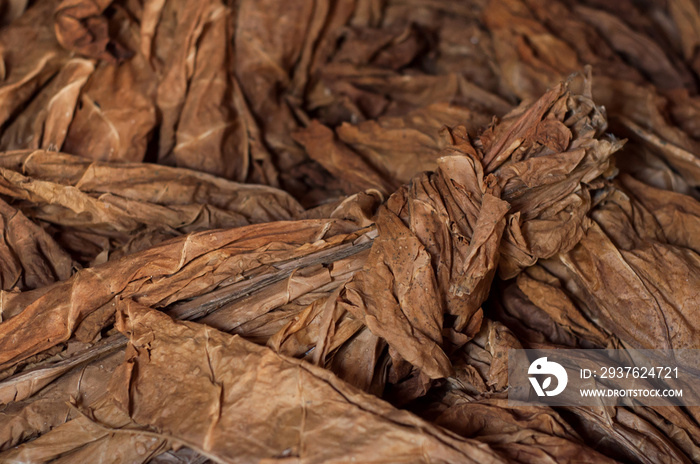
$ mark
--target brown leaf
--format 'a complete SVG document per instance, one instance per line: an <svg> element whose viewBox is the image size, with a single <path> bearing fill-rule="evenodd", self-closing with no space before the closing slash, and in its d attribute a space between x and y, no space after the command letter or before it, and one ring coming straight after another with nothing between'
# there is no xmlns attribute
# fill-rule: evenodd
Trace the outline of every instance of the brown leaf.
<svg viewBox="0 0 700 464"><path fill-rule="evenodd" d="M55 32L57 40L63 47L72 52L76 52L90 58L112 61L125 57L128 53L121 45L110 37L109 22L104 12L111 4L113 0L59 0L54 16L55 20Z"/></svg>
<svg viewBox="0 0 700 464"><path fill-rule="evenodd" d="M430 461L502 462L501 458L478 442L457 437L422 421L408 412L397 410L380 400L347 385L326 371L303 362L280 356L270 350L200 325L174 322L166 316L126 301L118 327L130 336L132 345L119 377L114 380L114 394L136 422L154 429L163 436L169 436L218 461L229 462L296 457L313 462L350 461L376 462L400 459L424 461L420 456L430 456ZM174 374L178 377L177 384L162 380ZM265 432L257 434L256 422ZM324 429L323 438L314 431ZM352 426L362 422L362 430Z"/></svg>
<svg viewBox="0 0 700 464"><path fill-rule="evenodd" d="M78 242L69 248L78 251L85 247L84 233L90 233L113 240L112 244L102 244L96 251L86 254L94 259L102 250L109 254L115 246L134 243L136 233L147 230L154 239L146 240L147 244L154 245L163 239L192 231L290 219L301 213L301 208L287 193L268 187L235 183L194 171L147 164L139 164L94 162L65 154L41 151L22 151L0 155L0 191L16 199L26 200L22 207L28 214L61 227L65 231L61 241L70 245L73 241L66 234L80 233Z"/></svg>
<svg viewBox="0 0 700 464"><path fill-rule="evenodd" d="M15 289L28 290L45 286L60 280L65 280L69 278L76 265L67 253L42 228L31 221L21 212L0 200L0 224L1 228L0 253L0 289L5 290ZM0 304L0 322L8 316L3 317L3 308Z"/></svg>
<svg viewBox="0 0 700 464"><path fill-rule="evenodd" d="M62 149L70 125L72 121L81 90L94 71L94 65L91 61L75 58L66 62L57 74L12 122L3 133L0 143L3 150L10 150L32 148L42 148L56 151Z"/></svg>

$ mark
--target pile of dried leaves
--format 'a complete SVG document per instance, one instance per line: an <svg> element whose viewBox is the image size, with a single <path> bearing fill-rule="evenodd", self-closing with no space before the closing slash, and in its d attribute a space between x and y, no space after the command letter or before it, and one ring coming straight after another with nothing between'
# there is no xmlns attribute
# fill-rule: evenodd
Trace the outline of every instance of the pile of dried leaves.
<svg viewBox="0 0 700 464"><path fill-rule="evenodd" d="M692 407L511 407L507 401L507 350L514 348L700 348L700 4L691 0L7 0L0 5L0 461L9 463L398 462L626 462L641 463L700 462L700 409Z"/></svg>

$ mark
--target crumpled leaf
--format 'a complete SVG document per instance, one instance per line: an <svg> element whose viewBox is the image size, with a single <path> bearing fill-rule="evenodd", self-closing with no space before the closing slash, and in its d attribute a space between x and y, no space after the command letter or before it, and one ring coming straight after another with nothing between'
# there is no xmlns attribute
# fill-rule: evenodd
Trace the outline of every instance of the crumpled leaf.
<svg viewBox="0 0 700 464"><path fill-rule="evenodd" d="M575 348L591 347L613 349L620 348L620 341L613 335L602 329L584 315L562 282L540 265L536 264L519 274L515 283L507 286L502 294L502 300L498 310L500 319L514 330L520 340L529 344L544 344L548 343Z"/></svg>
<svg viewBox="0 0 700 464"><path fill-rule="evenodd" d="M495 55L504 80L513 94L525 99L536 98L548 87L586 64L593 64L596 76L593 94L597 103L606 108L616 135L632 138L632 143L621 169L633 172L645 181L690 195L698 183L697 132L698 107L696 86L684 63L669 52L668 35L652 33L666 28L670 34L678 34L661 24L678 20L678 2L670 2L669 12L658 5L646 4L647 13L640 12L635 2L589 2L590 6L568 1L516 0L491 0L484 13L484 21L493 36ZM687 8L689 21L693 10ZM656 156L664 160L659 166Z"/></svg>
<svg viewBox="0 0 700 464"><path fill-rule="evenodd" d="M293 69L310 59L308 47L317 37L330 9L325 1L313 2L301 0L292 1L282 0L243 0L238 8L235 35L235 75L250 106L251 111L262 123L263 135L267 144L274 149L277 154L275 166L282 170L288 169L303 159L301 151L291 138L291 133L297 129L298 125L288 104L278 96L278 88L288 88L292 81ZM284 22L277 23L277 17L286 17ZM269 16L268 11L276 11L274 16ZM316 27L306 27L312 24Z"/></svg>
<svg viewBox="0 0 700 464"><path fill-rule="evenodd" d="M176 22L171 28L161 27L154 37L157 55L165 61L157 93L157 103L163 118L159 138L160 152L159 157L162 162L207 172L238 181L243 181L251 175L273 185L276 181L271 166L263 167L262 172L248 172L259 169L250 165L253 160L269 164L268 155L255 138L260 136L249 126L254 125L232 70L232 51L228 43L233 33L233 11L219 1L202 2L168 2L160 14L167 22L172 16ZM161 44L169 47L161 51Z"/></svg>
<svg viewBox="0 0 700 464"><path fill-rule="evenodd" d="M591 207L590 190L596 188L601 179L614 173L611 155L622 147L622 142L601 137L606 125L604 113L591 100L590 76L584 78L582 91L579 95L568 90L568 85L576 85L572 82L556 86L531 105L514 110L501 123L485 132L480 139L484 152L484 161L487 171L493 171L503 191L502 198L512 204L501 250L500 275L504 278L514 277L523 267L532 265L540 258L546 258L572 248L580 239L585 229L585 215Z"/></svg>
<svg viewBox="0 0 700 464"><path fill-rule="evenodd" d="M582 460L605 462L607 458L588 447L573 427L551 408L541 406L509 407L504 393L508 384L508 370L507 366L508 350L522 348L513 333L500 323L485 319L479 334L453 355L457 373L447 384L433 388L424 398L412 405L419 415L463 436L485 442L505 456L512 462L575 462Z"/></svg>
<svg viewBox="0 0 700 464"><path fill-rule="evenodd" d="M661 346L671 348L696 346L694 309L697 305L696 281L698 258L693 231L698 226L697 201L687 196L655 189L623 174L617 184L608 188L592 212L593 222L579 244L570 251L540 263L518 276L517 283L504 292L499 317L531 346L561 345L575 347L620 348L624 347L657 348ZM698 459L697 408L652 407L624 408L601 407L597 408L568 408L580 421L582 434L592 440L605 440L609 455L651 463L660 461L671 455L680 462ZM644 448L644 457L639 454L639 446Z"/></svg>
<svg viewBox="0 0 700 464"><path fill-rule="evenodd" d="M103 60L98 63L91 78L83 89L62 150L72 154L97 160L138 161L144 160L151 135L157 121L155 100L156 84L153 71L143 56L138 53L126 61L115 63ZM129 12L115 6L114 18L124 24L120 31L124 41L136 49L138 26L131 19Z"/></svg>
<svg viewBox="0 0 700 464"><path fill-rule="evenodd" d="M447 376L450 371L449 363L441 348L444 313L456 316L455 330L461 331L469 325L485 296L484 292L495 270L498 246L508 205L491 192L484 183L480 162L465 157L441 158L437 174L420 176L407 188L403 188L389 198L387 206L380 208L377 219L379 236L374 242L371 254L363 270L354 276L341 295L348 310L363 320L374 333L386 339L402 358L425 371L427 375L434 378ZM465 222L452 229L448 226L451 217L461 217Z"/></svg>
<svg viewBox="0 0 700 464"><path fill-rule="evenodd" d="M195 171L145 164L116 164L92 161L60 153L33 150L7 153L0 156L0 192L24 202L21 207L27 214L61 227L64 232L63 240L72 243L65 235L74 232L89 232L123 245L134 239L134 235L140 232L158 230L166 232L160 240L192 231L290 219L301 213L301 207L286 193L269 187L238 184ZM110 253L115 246L107 245L93 253L92 259L100 252ZM72 248L84 253L84 239ZM141 247L158 243L158 236L154 237Z"/></svg>
<svg viewBox="0 0 700 464"><path fill-rule="evenodd" d="M127 301L121 314L119 329L130 336L131 344L125 362L113 379L112 390L121 407L137 423L165 437L171 437L220 462L241 462L253 460L297 458L311 462L378 462L401 459L436 462L504 462L499 456L484 445L472 440L462 439L422 421L408 412L397 410L377 398L350 387L325 370L282 356L237 337L232 337L202 325L174 322L164 315ZM255 420L263 421L265 433L256 434ZM177 384L162 380L175 373L178 377ZM352 426L360 421L362 430ZM190 373L184 379L179 376L183 372ZM269 378L278 380L270 385ZM273 423L274 433L268 433Z"/></svg>
<svg viewBox="0 0 700 464"><path fill-rule="evenodd" d="M295 140L304 146L309 156L320 164L343 183L345 192L349 194L359 191L374 188L385 194L395 190L393 183L380 171L352 149L336 139L332 130L314 120L304 131L295 134Z"/></svg>
<svg viewBox="0 0 700 464"><path fill-rule="evenodd" d="M69 278L76 265L70 257L53 239L49 234L30 220L21 212L0 200L0 225L1 229L0 252L0 289L5 290L17 289L22 290L28 290L45 286L51 283ZM0 306L0 322L4 319L1 304Z"/></svg>
<svg viewBox="0 0 700 464"><path fill-rule="evenodd" d="M673 58L662 49L654 40L634 31L621 20L612 14L583 6L577 6L572 10L575 15L596 28L618 54L624 57L626 61L630 62L660 89L668 89L681 88L692 85L692 77L688 71L682 67L676 68Z"/></svg>
<svg viewBox="0 0 700 464"><path fill-rule="evenodd" d="M629 172L651 185L671 189L687 194L692 194L692 187L700 184L700 161L697 157L698 143L688 132L672 123L666 114L677 106L673 100L663 97L651 87L635 85L629 82L597 78L595 86L596 99L603 101L612 117L612 123L616 132L630 139L629 148L624 151L629 153L618 163L621 170ZM649 157L660 158L661 162L648 161ZM663 178L657 173L663 168ZM688 184L684 189L683 184Z"/></svg>
<svg viewBox="0 0 700 464"><path fill-rule="evenodd" d="M342 123L334 132L316 121L295 134L295 140L304 146L309 156L342 181L350 184L345 192L352 193L360 189L375 188L389 195L400 185L407 182L417 173L435 169L442 149L449 145L448 137L441 136L439 131L445 127L466 126L470 136L475 136L478 128L488 123L489 119L464 107L442 103L437 103L410 112L404 116L386 116L356 124Z"/></svg>
<svg viewBox="0 0 700 464"><path fill-rule="evenodd" d="M196 233L160 244L143 251L77 273L70 279L11 300L2 308L8 319L0 325L0 367L4 368L67 340L83 324L92 325L82 337L86 342L95 338L114 313L113 299L117 295L137 299L145 304L163 306L210 292L220 285L241 280L244 274L251 277L257 272L274 271L273 263L313 254L357 238L363 233L353 234L356 228L343 221L330 219L301 221L295 224L295 232L288 231L288 223L278 222L255 226L256 235L250 236L247 227ZM23 335L16 338L4 336L10 333ZM97 319L92 322L89 316L94 314Z"/></svg>
<svg viewBox="0 0 700 464"><path fill-rule="evenodd" d="M84 404L93 404L104 395L110 378L115 369L124 361L123 350L102 358L72 371L63 376L58 376L42 383L41 387L46 387L38 394L25 398L23 392L15 391L15 399L2 398L0 402L6 405L0 413L0 450L9 449L36 436L45 434L52 429L81 416L70 403L71 398L79 398ZM76 437L69 437L70 441Z"/></svg>
<svg viewBox="0 0 700 464"><path fill-rule="evenodd" d="M590 207L587 190L610 165L609 157L620 144L598 140L592 124L604 127L604 119L586 95L573 97L565 86L559 86L530 107L523 108L481 137L477 144L487 150L485 162L496 159L494 176L486 180L481 161L462 128L451 133L452 145L442 152L456 155L440 158L437 173L418 176L391 196L376 217L379 236L374 241L370 255L362 270L354 274L337 296L333 294L310 310L336 321L346 310L389 344L392 363L388 376L390 382L396 383L411 372L404 361L416 367L427 379L447 376L452 371L446 353L453 349L443 338L443 332L453 333L457 347L475 335L481 324L481 304L485 299L499 257L510 256L517 263L523 260L512 248L527 249L528 241L507 238L501 243L501 227L516 229L521 216L533 222L530 244L539 236L544 241L534 258L555 255L557 251L572 248L585 229L585 215ZM351 381L364 386L373 385L378 357L372 356L363 381L354 373ZM531 212L516 212L506 227L506 214L514 208L498 197L509 197L516 207L527 205ZM566 122L572 127L575 138L570 142L572 131L554 115L563 115L567 107L573 113ZM563 139L540 139L543 133L563 134ZM579 217L573 222L568 209L572 203ZM375 340L369 339L368 352L376 352ZM551 107L552 117L542 122L543 116ZM565 150L571 144L572 152L559 155L558 150ZM538 177L536 165L549 175ZM577 229L579 235L569 236L569 228ZM562 169L561 162L568 157L572 160ZM500 193L498 183L505 185L506 193ZM512 155L519 143L525 147ZM557 230L554 241L550 230ZM537 228L538 221L548 226Z"/></svg>
<svg viewBox="0 0 700 464"><path fill-rule="evenodd" d="M109 399L101 399L94 404L92 409L72 420L55 428L34 440L0 453L0 458L9 462L32 462L39 463L54 462L66 464L73 463L89 463L97 459L104 462L128 462L140 464L148 462L151 458L170 448L167 441L149 434L138 434L128 428L132 423L127 414L122 411ZM106 427L103 423L110 424Z"/></svg>
<svg viewBox="0 0 700 464"><path fill-rule="evenodd" d="M579 244L570 251L555 257L552 271L568 283L568 288L578 300L586 302L583 308L590 318L630 346L640 348L665 349L696 348L697 344L695 308L699 308L697 295L700 257L693 249L684 247L682 237L676 244L668 240L662 227L644 207L622 189L612 188L603 201L597 206L592 215L594 220ZM685 201L676 200L676 205L688 204L691 211L697 200L678 196ZM687 216L692 230L696 227L697 219L691 214ZM605 279L606 285L601 285L601 279Z"/></svg>
<svg viewBox="0 0 700 464"><path fill-rule="evenodd" d="M507 384L507 350L522 348L512 332L499 323L487 321L479 335L461 350L459 375L443 388L436 388L416 405L420 415L464 436L475 438L488 443L515 461L535 462L550 459L554 462L575 462L583 455L596 462L606 460L582 444L596 443L595 449L611 458L649 463L662 462L670 456L676 462L688 462L688 456L696 456L698 448L691 437L696 435L697 426L691 417L675 407L637 407L631 408L599 407L569 407L557 408L561 415L550 408L541 406L509 407L502 391ZM519 325L531 323L529 314L512 323L518 334L522 334ZM535 342L524 347L552 349L556 346L548 342L541 344ZM581 358L578 365L585 365L592 360ZM530 303L530 308L537 311L538 307ZM566 326L561 325L559 330L566 331ZM503 303L512 306L507 298ZM570 454L576 448L576 454Z"/></svg>
<svg viewBox="0 0 700 464"><path fill-rule="evenodd" d="M511 462L533 463L550 462L618 462L583 444L579 434L555 412L548 408L532 406L516 408L508 408L506 399L486 399L474 401L457 393L448 393L439 406L443 412L434 418L435 423L465 437L471 437L487 443L505 456Z"/></svg>
<svg viewBox="0 0 700 464"><path fill-rule="evenodd" d="M0 437L3 462L183 462L271 460L366 461L381 443L378 460L412 460L511 462L699 462L698 407L511 408L507 404L507 350L520 347L696 347L700 149L698 4L687 0L655 2L588 0L386 0L203 1L13 0L0 5L0 151L0 171L0 261ZM115 317L135 335L126 363L116 372L128 340L114 328ZM213 366L208 361L224 351L238 351L234 361ZM325 414L326 402L331 397L347 422ZM324 431L309 440L298 439L310 424ZM227 408L217 423L208 420L216 405ZM128 318L116 314L116 304L133 308ZM242 392L236 404L223 401L232 390ZM194 394L174 379L194 380ZM314 385L310 406L298 400ZM302 376L256 375L291 370ZM211 391L205 405L187 403ZM241 380L254 377L256 386L251 392ZM586 64L592 70L570 78Z"/></svg>
<svg viewBox="0 0 700 464"><path fill-rule="evenodd" d="M63 146L71 123L81 90L94 71L94 63L85 59L75 58L66 62L57 74L27 106L24 110L4 131L0 140L0 144L4 150L35 148L58 150Z"/></svg>
<svg viewBox="0 0 700 464"><path fill-rule="evenodd" d="M56 2L52 1L39 2L31 7L8 27L0 28L0 52L1 56L0 73L1 82L0 91L0 124L6 124L61 67L68 58L68 53L60 47L54 36L52 28L52 15ZM31 43L32 47L27 47L26 43Z"/></svg>
<svg viewBox="0 0 700 464"><path fill-rule="evenodd" d="M109 60L114 60L118 45L109 38L109 26L107 18L103 16L105 9L110 6L113 0L61 0L56 8L55 17L55 31L57 40L66 49L77 52L90 58Z"/></svg>

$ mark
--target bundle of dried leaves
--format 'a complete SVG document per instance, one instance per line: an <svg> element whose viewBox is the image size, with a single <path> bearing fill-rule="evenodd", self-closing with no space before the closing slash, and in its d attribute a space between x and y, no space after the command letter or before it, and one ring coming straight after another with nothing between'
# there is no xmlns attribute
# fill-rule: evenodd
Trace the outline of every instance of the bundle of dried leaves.
<svg viewBox="0 0 700 464"><path fill-rule="evenodd" d="M694 1L448 0L11 0L0 7L0 461L16 463L391 462L700 462L700 411L691 407L515 407L508 404L507 350L532 347L700 349L700 87L700 9Z"/></svg>

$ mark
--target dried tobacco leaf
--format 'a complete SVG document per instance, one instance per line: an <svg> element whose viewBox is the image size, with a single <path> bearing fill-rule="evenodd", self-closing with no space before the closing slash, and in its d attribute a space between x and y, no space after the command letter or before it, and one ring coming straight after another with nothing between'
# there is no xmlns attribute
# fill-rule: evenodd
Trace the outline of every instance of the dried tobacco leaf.
<svg viewBox="0 0 700 464"><path fill-rule="evenodd" d="M454 156L440 159L437 173L416 179L409 188L403 188L390 197L386 206L381 207L377 217L378 236L373 245L371 254L365 266L346 286L341 296L343 303L356 317L361 318L374 333L386 339L397 354L433 378L444 377L450 374L449 362L441 349L443 320L445 313L455 316L455 331L478 328L479 323L472 320L478 313L495 268L499 241L505 222L504 217L509 206L490 191L484 182L480 164L471 158ZM463 219L451 229L448 225L453 217Z"/></svg>
<svg viewBox="0 0 700 464"><path fill-rule="evenodd" d="M100 461L126 462L139 464L148 462L151 458L165 451L170 447L166 440L149 434L138 434L128 428L132 423L128 416L111 401L103 399L97 401L92 409L81 415L55 428L36 439L0 453L0 458L9 462L31 462L40 463L53 462L66 464L73 463L86 463Z"/></svg>
<svg viewBox="0 0 700 464"><path fill-rule="evenodd" d="M124 360L123 350L83 366L61 376L62 372L50 377L40 379L31 386L41 393L30 395L21 390L22 386L14 391L3 387L0 402L7 405L0 413L0 450L6 450L37 436L45 434L54 428L79 417L79 413L70 403L71 398L78 398L82 403L93 404L104 395L113 372ZM75 437L69 437L69 441Z"/></svg>
<svg viewBox="0 0 700 464"><path fill-rule="evenodd" d="M475 136L478 128L489 123L488 119L461 106L438 103L414 110L403 116L391 117L387 116L374 120L353 124L343 123L336 129L336 133L316 121L312 121L309 126L294 135L295 140L303 145L309 156L342 181L350 183L345 192L352 193L362 189L375 188L386 194L393 193L399 185L407 182L417 173L436 169L441 150L450 144L446 137L440 137L440 130L445 127L466 126L469 134Z"/></svg>
<svg viewBox="0 0 700 464"><path fill-rule="evenodd" d="M413 405L421 416L465 437L483 441L513 462L569 462L577 460L599 462L613 461L586 446L577 432L556 412L550 408L541 406L520 407L510 407L503 395L507 382L507 350L522 348L514 335L504 325L485 319L481 332L457 353L455 364L458 373L444 388L437 388Z"/></svg>
<svg viewBox="0 0 700 464"><path fill-rule="evenodd" d="M584 456L596 462L611 458L646 463L662 462L670 456L673 462L690 462L687 457L697 454L697 446L690 437L697 436L697 427L693 419L674 407L643 407L627 408L601 407L573 407L557 408L559 413L543 406L509 407L502 393L507 383L506 354L508 348L521 348L515 336L503 326L489 321L479 335L460 351L460 372L445 388L436 388L414 406L420 415L464 436L485 441L515 461L538 462L552 455L554 462L569 462L573 456ZM596 451L606 454L606 459L580 443L596 443ZM513 325L517 329L520 324L532 323L528 314ZM553 348L549 343L539 345L530 343L527 347ZM503 303L512 308L512 299L506 299ZM539 308L533 304L528 303L531 311ZM677 426L658 426L671 422ZM584 366L590 359L580 359Z"/></svg>
<svg viewBox="0 0 700 464"><path fill-rule="evenodd" d="M311 158L318 162L332 174L340 179L346 193L350 194L359 191L374 188L385 194L394 191L395 187L391 181L386 179L385 175L349 147L335 139L335 135L332 130L314 120L304 131L296 133L294 139L305 147L306 151Z"/></svg>
<svg viewBox="0 0 700 464"><path fill-rule="evenodd" d="M162 161L243 182L249 174L251 160L251 135L247 126L246 109L235 78L231 74L232 64L231 49L227 44L234 28L231 10L219 2L207 2L191 2L184 8L176 12L179 21L184 22L174 32L186 26L190 35L174 38L176 42L169 55L165 74L158 87L158 105L162 112L164 120L159 141ZM156 46L164 40L159 36L155 36ZM171 13L169 9L162 14ZM202 153L209 154L203 158Z"/></svg>
<svg viewBox="0 0 700 464"><path fill-rule="evenodd" d="M483 162L494 162L494 176L486 179L481 160L462 129L452 132L452 145L442 152L454 155L440 158L436 173L418 176L391 196L376 216L378 236L374 241L370 256L362 269L353 275L337 296L334 292L319 306L332 320L347 311L389 344L392 361L388 375L390 383L397 383L412 372L406 361L418 369L424 383L450 374L451 370L447 355L453 348L443 337L443 333L453 333L458 347L479 331L481 320L480 305L486 298L499 256L511 255L523 261L512 249L525 250L533 256L523 267L541 257L550 256L574 246L584 230L586 213L590 207L588 191L610 167L609 157L620 145L617 141L598 141L596 127L604 127L605 120L586 95L573 96L564 85L554 89L531 106L522 108L480 138L476 145L488 150ZM527 240L500 239L502 229L518 231L521 221L534 230ZM358 379L356 371L349 380L357 385L374 385L378 358L373 357L363 379ZM498 197L508 198L518 207L532 208L529 212L516 210L506 226L506 214L514 208ZM541 236L544 244L532 251L526 247ZM376 352L376 340L369 339L367 352ZM572 238L567 233L571 228L580 232ZM571 130L561 120L566 112ZM577 220L571 221L571 209L577 212ZM560 136L542 139L542 134L556 134ZM506 193L501 193L499 183L506 186ZM572 152L558 153L570 147Z"/></svg>
<svg viewBox="0 0 700 464"><path fill-rule="evenodd" d="M697 348L698 298L700 255L691 248L685 248L682 236L676 244L665 237L665 231L645 207L619 188L612 188L592 213L593 221L578 245L570 251L556 256L548 268L567 283L567 288L580 301L585 302L584 308L589 318L631 346L640 348L661 349ZM682 200L668 206L672 208L688 204L691 212L697 200L678 195ZM697 218L691 213L685 216L689 222L686 226L690 232L697 227ZM601 285L601 279L605 279L606 285Z"/></svg>
<svg viewBox="0 0 700 464"><path fill-rule="evenodd" d="M596 347L619 348L625 346L650 348L669 347L696 347L696 317L695 317L698 257L694 229L698 228L697 201L687 196L655 189L623 174L618 185L609 187L592 212L593 222L580 243L570 251L532 267L518 277L517 283L504 293L499 317L531 346L564 345L575 347ZM603 440L610 455L642 462L661 462L670 454L680 463L698 457L697 408L639 407L631 409L602 407L598 408L571 408L583 435L590 440ZM605 285L596 280L605 278Z"/></svg>
<svg viewBox="0 0 700 464"><path fill-rule="evenodd" d="M94 71L94 63L85 59L75 58L66 62L56 75L8 126L3 132L0 144L3 150L12 150L26 148L60 149L64 144L70 124L73 120L74 113L81 90Z"/></svg>
<svg viewBox="0 0 700 464"><path fill-rule="evenodd" d="M23 291L46 286L56 281L68 279L77 266L68 254L53 239L49 234L30 220L21 212L0 200L0 224L2 228L0 244L0 290L7 290L17 289ZM3 305L0 305L0 322L8 317L3 314Z"/></svg>
<svg viewBox="0 0 700 464"><path fill-rule="evenodd" d="M584 79L581 94L572 93L564 84L556 86L531 105L514 110L498 125L485 132L480 139L484 152L484 161L487 171L493 171L503 189L502 198L510 203L511 207L501 252L500 275L505 278L513 277L521 269L535 263L537 259L550 257L557 253L570 249L577 243L585 229L585 216L591 207L590 190L596 188L602 179L614 173L611 155L622 147L623 143L612 138L602 138L606 125L605 115L591 100L591 84L589 76Z"/></svg>
<svg viewBox="0 0 700 464"><path fill-rule="evenodd" d="M329 219L300 221L294 224L294 231L290 232L289 223L279 222L255 226L255 235L250 235L251 229L245 227L220 231L196 233L160 244L143 251L76 273L71 279L27 294L24 298L11 300L2 310L9 318L0 325L0 367L5 368L69 339L81 322L97 311L100 320L82 336L87 342L99 334L114 312L113 300L116 295L137 299L145 304L163 306L210 292L222 284L235 282L258 273L274 272L274 265L320 252L359 238L363 233L345 221ZM16 337L5 336L13 333Z"/></svg>
<svg viewBox="0 0 700 464"><path fill-rule="evenodd" d="M660 34L650 34L654 27L647 25L655 16L641 14L631 2L621 2L616 12L622 19L616 18L603 9L612 7L604 2L595 2L589 7L569 2L544 2L540 0L491 0L483 18L493 36L495 53L504 78L513 93L522 98L535 98L546 88L587 63L595 64L596 77L593 91L597 103L605 106L616 134L633 139L628 156L620 167L655 185L694 195L692 187L698 186L697 128L698 114L697 90L685 64L668 52L669 45ZM672 21L670 17L663 19L667 12L657 11L656 18L662 22ZM644 29L636 21L647 24ZM659 163L655 157L660 157L664 162ZM635 26L644 30L634 32ZM669 121L668 113L675 121Z"/></svg>
<svg viewBox="0 0 700 464"><path fill-rule="evenodd" d="M263 135L267 144L274 149L276 154L275 165L284 171L304 159L301 151L291 138L291 133L297 129L298 125L289 106L279 94L279 89L289 87L297 64L302 64L306 49L315 38L319 31L318 27L306 28L314 23L317 15L325 16L329 9L326 5L316 9L315 2L303 1L269 0L263 1L245 0L239 5L234 38L235 74L252 112L261 122ZM278 22L278 17L284 17L286 21ZM327 3L319 1L319 6ZM269 15L272 10L276 15Z"/></svg>
<svg viewBox="0 0 700 464"><path fill-rule="evenodd" d="M69 58L68 53L60 47L53 33L52 26L53 11L56 1L43 1L35 4L9 26L0 29L0 50L2 57L0 77L2 81L0 88L0 123L5 124L12 119L33 96L39 90L50 80ZM25 47L30 42L32 47Z"/></svg>
<svg viewBox="0 0 700 464"><path fill-rule="evenodd" d="M69 50L74 51L91 58L109 60L115 59L112 53L116 45L110 41L108 19L103 15L106 8L110 6L113 0L62 0L57 6L55 14L55 28L56 38L63 47Z"/></svg>
<svg viewBox="0 0 700 464"><path fill-rule="evenodd" d="M340 381L327 371L274 353L270 350L200 325L174 322L162 314L126 301L119 324L120 329L129 335L131 343L125 362L113 379L112 390L116 400L135 422L188 445L205 455L222 462L242 462L254 459L290 458L295 457L313 462L348 461L381 462L390 459L424 460L418 456L430 456L430 461L447 462L503 462L498 455L477 441L462 439L424 422L407 412L397 410L373 396L361 392ZM178 388L164 388L164 376L176 374ZM364 424L362 429L354 428L355 423ZM181 366L173 368L173 359ZM191 373L182 379L181 372Z"/></svg>
<svg viewBox="0 0 700 464"><path fill-rule="evenodd" d="M199 324L180 323L127 299L121 305L119 327L131 340L125 360L112 377L108 396L94 401L83 414L34 441L0 454L6 460L20 459L43 462L59 457L78 462L120 450L117 457L143 462L168 442L187 446L218 462L244 462L253 459L287 459L297 457L314 462L347 461L379 462L398 457L413 460L428 453L431 462L507 462L479 441L460 438L428 423L405 411L397 410L375 397L359 391L340 381L327 371L274 353L270 350ZM353 426L358 420L365 424L361 431ZM178 377L175 382L163 381L168 375ZM274 424L275 433L267 433L269 424ZM261 414L261 405L267 405L266 413ZM260 420L261 428L250 426ZM180 367L173 368L174 359Z"/></svg>
<svg viewBox="0 0 700 464"><path fill-rule="evenodd" d="M94 74L81 92L80 99L64 145L60 148L72 154L99 160L138 161L144 160L153 130L157 123L158 117L155 102L156 83L154 71L146 60L140 53L136 53L128 60L116 62L102 60L98 62ZM139 50L139 28L130 11L116 4L110 7L112 11L110 21L120 25L118 39L131 49Z"/></svg>
<svg viewBox="0 0 700 464"><path fill-rule="evenodd" d="M194 231L292 219L303 211L297 202L284 192L265 186L238 184L198 172L156 165L96 162L60 153L41 151L20 151L0 154L0 193L23 201L21 208L25 213L60 227L62 231L61 241L68 247L81 254L83 260L92 261L100 253L104 253L103 261L117 248L133 242L135 234L147 234L139 245L128 247L132 251L156 244L163 239ZM80 237L86 232L110 241L90 255L79 245L85 241ZM74 241L69 236L77 234L77 245L70 246Z"/></svg>
<svg viewBox="0 0 700 464"><path fill-rule="evenodd" d="M464 135L455 131L453 152L461 155L442 158L438 173L420 176L392 196L385 207L380 208L376 221L379 236L363 269L355 273L344 286L335 305L340 304L374 333L388 342L396 371L392 375L395 382L407 375L402 363L404 359L432 378L444 377L450 373L450 364L444 352L442 337L444 314L454 318L448 327L468 339L478 331L480 323L480 305L485 300L497 261L501 233L509 205L498 198L498 190L485 184L480 160ZM71 310L72 316L60 323L45 327L46 333L54 333L53 344L70 336L78 322L104 305L104 318L110 314L109 298L120 291L124 297L133 295L132 290L125 290L128 285L142 285L133 272L153 280L154 275L166 276L182 267L190 258L172 268L175 262L161 257L166 248L186 246L188 257L193 251L193 235L182 242L168 242L165 248L153 247L128 261L123 259L103 268L104 276L109 276L110 293L93 293L88 301L82 297L79 309ZM550 187L567 195L579 185L580 180L592 180L605 166L613 145L594 140L595 131L582 132L582 145L572 167L582 160L588 147L603 165L593 163L593 172L584 161L570 180L565 171L557 179L560 183L546 183L538 194L547 196L550 202L563 194L542 193ZM35 309L65 292L82 294L83 284L91 288L98 274L78 274L72 281L38 297L37 301L21 300ZM22 313L5 327L9 331L38 324L48 315L14 306L7 314ZM166 305L186 296L153 298L167 279L150 290L139 290L149 304ZM547 95L537 108L547 108L556 101L565 106L570 98L562 86ZM269 228L271 232L287 226L280 223L257 228L258 238L249 245L264 250L267 244L263 230ZM15 352L18 360L52 346L35 340L29 352L29 344ZM507 163L497 173L510 181L523 178L518 169ZM231 276L222 275L210 282L196 284L196 292L212 288ZM77 163L78 172L70 172L69 178L86 179L84 172L90 172L89 165ZM492 139L514 137L510 131L495 128ZM540 120L520 118L518 127L528 128ZM339 223L327 221L305 222L312 228ZM395 251L397 242L405 243L407 256ZM545 163L551 152L544 150L535 160ZM220 234L199 234L206 243ZM187 275L197 275L202 272L189 265ZM97 322L88 334L101 329L105 322ZM535 187L543 181L536 177L529 185ZM546 210L546 204L537 207L538 215ZM586 117L570 117L574 121L587 121ZM61 303L51 311L60 315ZM13 162L21 164L25 153ZM131 270L116 270L125 265ZM586 112L594 106L582 106ZM22 181L23 188L32 184ZM8 172L11 178L20 174ZM34 199L31 193L23 198ZM240 272L250 272L245 266ZM373 370L365 374L374 377ZM240 229L233 234L246 233ZM386 283L396 280L392 287ZM99 220L98 225L110 222Z"/></svg>
<svg viewBox="0 0 700 464"><path fill-rule="evenodd" d="M40 462L246 462L250 460L513 462L700 462L697 407L512 408L506 404L506 350L521 347L697 348L698 267L700 98L698 94L700 9L692 1L448 0L237 1L18 0L0 6L0 218L3 224L0 245L0 460ZM586 64L592 72L556 84Z"/></svg>

